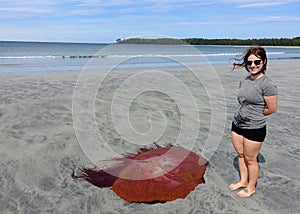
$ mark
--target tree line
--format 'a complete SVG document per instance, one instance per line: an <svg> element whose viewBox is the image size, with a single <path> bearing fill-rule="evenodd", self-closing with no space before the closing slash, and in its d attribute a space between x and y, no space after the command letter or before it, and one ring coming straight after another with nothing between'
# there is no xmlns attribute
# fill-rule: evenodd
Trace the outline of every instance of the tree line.
<svg viewBox="0 0 300 214"><path fill-rule="evenodd" d="M180 39L166 38L157 38L153 39L147 38L130 38L128 39L123 39L125 40L117 39L116 41L117 43L124 44L161 44L178 45L182 45L186 44L186 41Z"/></svg>
<svg viewBox="0 0 300 214"><path fill-rule="evenodd" d="M251 39L216 39L194 38L177 39L169 38L158 38L154 39L142 38L133 38L121 40L122 39L117 39L116 42L122 44L158 44L181 45L187 44L196 45L250 45L273 46L300 46L300 37L296 37L292 38L273 38Z"/></svg>
<svg viewBox="0 0 300 214"><path fill-rule="evenodd" d="M194 38L190 38L184 39L182 40L192 45L251 45L272 46L300 46L300 37L297 37L293 38L272 38L252 39L214 39Z"/></svg>

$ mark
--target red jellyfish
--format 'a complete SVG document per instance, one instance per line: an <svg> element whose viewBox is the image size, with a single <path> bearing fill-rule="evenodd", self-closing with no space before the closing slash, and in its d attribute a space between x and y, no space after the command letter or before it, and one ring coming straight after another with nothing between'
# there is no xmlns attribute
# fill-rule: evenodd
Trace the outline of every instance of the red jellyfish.
<svg viewBox="0 0 300 214"><path fill-rule="evenodd" d="M183 199L200 184L206 182L203 178L208 162L197 154L182 147L172 145L162 146L156 145L150 148L139 148L136 154L129 154L124 157L112 159L108 161L109 165L103 168L81 168L81 175L77 175L73 172L72 177L75 179L81 178L100 188L108 187L113 191L121 198L129 202L154 203L158 202L163 203L179 198Z"/></svg>

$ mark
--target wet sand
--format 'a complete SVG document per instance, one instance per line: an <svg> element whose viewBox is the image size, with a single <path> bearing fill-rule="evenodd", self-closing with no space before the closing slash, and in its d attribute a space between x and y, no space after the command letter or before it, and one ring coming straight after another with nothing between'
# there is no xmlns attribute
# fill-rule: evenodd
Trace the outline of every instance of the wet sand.
<svg viewBox="0 0 300 214"><path fill-rule="evenodd" d="M213 67L220 78L225 95L226 107L225 129L221 134L221 139L216 150L210 158L208 167L204 176L206 183L200 185L184 199L180 199L162 204L127 203L108 189L100 189L84 181L71 179L71 175L74 168L90 164L90 160L83 151L79 143L74 130L72 114L72 102L74 89L79 73L75 72L51 73L0 74L0 127L1 131L0 140L0 213L279 213L300 213L299 201L300 195L299 167L300 163L299 152L300 111L298 94L300 90L299 60L294 60L287 62L270 62L267 74L277 85L279 90L279 107L277 113L268 117L268 134L260 153L260 172L256 194L246 199L239 198L234 191L230 191L228 187L230 183L239 180L235 159L236 155L231 143L230 128L232 116L236 106L236 96L239 80L248 73L243 70L231 72L231 65L218 65ZM134 150L134 145L126 143L114 132L112 123L103 121L109 111L109 92L116 89L114 84L120 82L118 75L113 77L108 81L99 98L96 115L100 130L104 133L104 138L114 150L121 154ZM170 102L163 94L153 93L134 103L132 116L136 119L134 123L138 127L148 129L143 116L150 104L160 106L160 99ZM172 142L172 138L178 134L173 131L178 129L178 121L173 106L166 105L162 111L169 113L169 118L174 129L166 129L165 142ZM201 119L204 125L199 135L200 141L192 148L196 153L201 154L203 146L201 139L207 137L207 129L205 123L210 123L209 109L203 108ZM187 77L185 83L192 82L188 87L194 88L192 80Z"/></svg>

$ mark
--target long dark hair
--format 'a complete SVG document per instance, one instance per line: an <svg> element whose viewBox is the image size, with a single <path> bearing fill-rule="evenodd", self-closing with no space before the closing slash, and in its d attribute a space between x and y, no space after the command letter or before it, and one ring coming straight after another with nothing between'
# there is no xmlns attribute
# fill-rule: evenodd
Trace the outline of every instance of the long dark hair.
<svg viewBox="0 0 300 214"><path fill-rule="evenodd" d="M240 67L245 67L246 70L249 71L246 62L247 64L248 57L253 54L254 55L261 59L263 62L263 66L261 71L262 71L264 74L267 68L267 57L265 49L263 47L256 45L257 46L252 46L247 49L240 58L236 58L237 63L233 63L233 70Z"/></svg>

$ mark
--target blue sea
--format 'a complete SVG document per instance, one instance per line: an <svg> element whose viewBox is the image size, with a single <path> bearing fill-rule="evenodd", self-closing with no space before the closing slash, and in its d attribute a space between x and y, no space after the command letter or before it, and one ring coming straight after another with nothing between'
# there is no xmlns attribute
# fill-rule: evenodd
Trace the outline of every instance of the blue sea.
<svg viewBox="0 0 300 214"><path fill-rule="evenodd" d="M80 72L88 64L93 60L98 60L102 69L107 65L113 65L122 62L122 68L152 68L164 66L179 66L183 63L191 65L198 65L209 64L213 65L222 64L230 64L234 58L243 53L247 46L205 46L171 45L159 45L107 44L70 43L36 42L24 42L0 41L0 72L55 72L76 71ZM300 59L300 47L265 47L270 61L287 60Z"/></svg>

